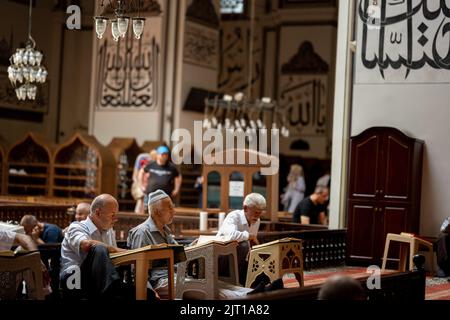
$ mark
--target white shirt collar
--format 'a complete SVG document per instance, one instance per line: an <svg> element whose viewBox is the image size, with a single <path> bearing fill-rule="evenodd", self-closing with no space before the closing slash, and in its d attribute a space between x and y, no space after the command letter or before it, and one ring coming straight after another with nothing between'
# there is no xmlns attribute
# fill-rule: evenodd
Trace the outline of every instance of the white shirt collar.
<svg viewBox="0 0 450 320"><path fill-rule="evenodd" d="M87 219L83 221L87 228L88 228L89 232L90 235L94 234L98 229L90 218L89 216Z"/></svg>
<svg viewBox="0 0 450 320"><path fill-rule="evenodd" d="M244 211L243 209L241 210L242 214L240 216L242 226L243 225L249 225Z"/></svg>

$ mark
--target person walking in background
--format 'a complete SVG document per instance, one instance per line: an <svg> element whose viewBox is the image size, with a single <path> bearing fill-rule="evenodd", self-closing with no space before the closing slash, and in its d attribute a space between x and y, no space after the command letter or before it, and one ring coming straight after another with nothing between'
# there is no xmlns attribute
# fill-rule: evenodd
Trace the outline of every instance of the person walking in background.
<svg viewBox="0 0 450 320"><path fill-rule="evenodd" d="M155 148L149 153L145 153L139 154L136 159L133 174L133 181L131 191L131 193L136 202L134 213L143 214L145 209L144 206L144 200L145 192L148 180L148 173L144 173L144 169L147 164L152 161L156 161L157 153Z"/></svg>
<svg viewBox="0 0 450 320"><path fill-rule="evenodd" d="M291 166L290 171L287 178L288 184L286 188L286 192L282 196L282 203L284 206L284 210L290 213L294 213L295 209L299 203L303 200L306 186L305 185L304 172L302 166L296 164Z"/></svg>
<svg viewBox="0 0 450 320"><path fill-rule="evenodd" d="M150 162L144 167L144 172L149 173L144 199L144 206L148 207L148 194L160 189L170 196L173 201L179 192L182 182L182 176L174 164L169 159L169 148L163 144L156 149L157 153L156 161Z"/></svg>

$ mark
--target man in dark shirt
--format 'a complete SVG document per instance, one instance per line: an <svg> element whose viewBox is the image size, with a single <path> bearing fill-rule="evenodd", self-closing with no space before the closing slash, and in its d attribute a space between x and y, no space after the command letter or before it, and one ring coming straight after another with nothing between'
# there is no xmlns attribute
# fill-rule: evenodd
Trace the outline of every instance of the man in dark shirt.
<svg viewBox="0 0 450 320"><path fill-rule="evenodd" d="M26 215L22 217L20 224L21 224L24 228L26 234L32 237L36 244L39 245L46 243L58 243L62 242L63 238L62 229L55 225L38 221L36 217L32 215Z"/></svg>
<svg viewBox="0 0 450 320"><path fill-rule="evenodd" d="M182 181L182 177L175 165L169 161L169 150L167 146L161 146L157 148L157 157L156 161L153 161L146 165L144 171L149 173L148 181L144 201L144 206L147 207L148 201L148 194L153 192L159 189L162 190L173 199L176 197L180 190Z"/></svg>
<svg viewBox="0 0 450 320"><path fill-rule="evenodd" d="M326 210L326 204L328 199L329 193L328 187L318 186L313 194L305 198L299 203L294 212L293 218L293 222L297 223L308 224L325 224L326 218L325 212Z"/></svg>

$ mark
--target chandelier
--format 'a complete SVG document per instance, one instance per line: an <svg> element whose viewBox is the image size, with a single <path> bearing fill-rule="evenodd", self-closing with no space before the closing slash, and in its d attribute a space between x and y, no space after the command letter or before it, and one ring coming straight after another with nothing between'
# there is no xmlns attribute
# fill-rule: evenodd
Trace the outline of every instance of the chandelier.
<svg viewBox="0 0 450 320"><path fill-rule="evenodd" d="M244 132L250 141L256 134L257 130L263 130L268 129L266 125L271 123L271 129L278 129L283 137L289 137L289 131L286 118L286 108L282 108L274 101L268 97L252 100L251 95L252 83L253 47L255 12L255 0L252 0L251 5L250 30L250 39L248 63L249 68L247 89L248 91L246 98L242 92L237 93L233 96L226 94L221 98L217 96L213 99L205 98L205 110L203 124L203 128L207 129L230 130L235 130L238 132Z"/></svg>
<svg viewBox="0 0 450 320"><path fill-rule="evenodd" d="M244 132L249 138L258 130L267 129L266 123L271 123L271 129L279 129L282 137L289 137L289 130L287 127L287 122L284 110L280 109L278 105L268 97L264 97L261 99L252 100L246 99L243 93L239 92L233 96L229 95L224 95L220 100L218 96L212 99L205 99L205 114L202 126L206 129L216 129L220 130L224 129L240 131Z"/></svg>
<svg viewBox="0 0 450 320"><path fill-rule="evenodd" d="M124 38L128 30L129 23L130 21L130 17L126 15L125 1L117 0L117 5L114 10L114 18L111 19L111 30L114 41L118 42L120 37ZM145 18L140 17L140 0L138 0L138 7L137 11L138 13L137 17L131 18L133 31L134 35L136 39L140 39L143 32L145 22ZM98 38L101 40L107 28L108 21L109 19L105 16L94 16L95 28ZM130 11L131 3L135 2L132 0L128 2L128 11ZM112 9L113 5L110 0L109 0L109 4ZM103 5L104 1L102 0L101 7L105 6Z"/></svg>
<svg viewBox="0 0 450 320"><path fill-rule="evenodd" d="M15 89L16 95L19 100L36 100L37 88L36 83L45 84L48 73L45 67L40 65L43 59L43 54L39 51L35 50L36 43L35 42L31 35L32 17L32 0L30 0L29 13L29 17L28 40L26 44L26 48L18 48L14 54L10 58L10 65L7 70L9 79L12 85Z"/></svg>

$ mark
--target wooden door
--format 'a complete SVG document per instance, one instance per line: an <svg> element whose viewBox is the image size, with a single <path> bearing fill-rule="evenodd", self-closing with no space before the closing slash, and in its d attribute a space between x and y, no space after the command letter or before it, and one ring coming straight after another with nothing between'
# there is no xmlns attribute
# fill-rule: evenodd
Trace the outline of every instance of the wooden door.
<svg viewBox="0 0 450 320"><path fill-rule="evenodd" d="M349 187L349 197L353 199L361 199L372 200L377 199L380 182L381 161L380 153L382 146L383 135L378 133L367 133L351 139L351 154L349 172L350 172Z"/></svg>
<svg viewBox="0 0 450 320"><path fill-rule="evenodd" d="M384 139L383 146L381 149L381 154L383 163L381 177L382 175L382 185L379 190L380 198L387 201L399 201L404 202L409 201L411 196L412 160L413 145L411 145L410 139L395 132L386 132Z"/></svg>
<svg viewBox="0 0 450 320"><path fill-rule="evenodd" d="M365 201L349 201L348 206L348 214L347 249L347 258L354 262L358 262L371 263L376 260L378 248L374 240L379 229L379 218L376 211L375 213L376 204L375 202Z"/></svg>

